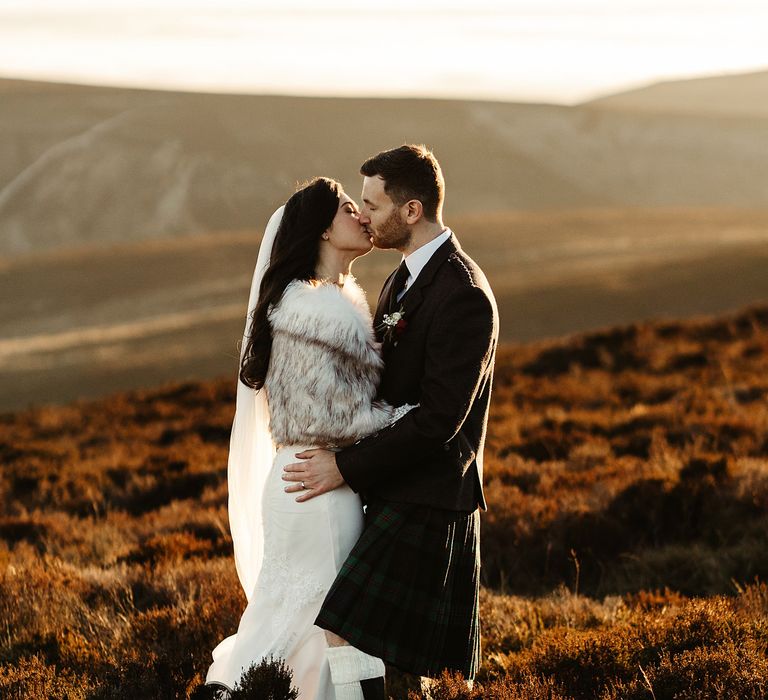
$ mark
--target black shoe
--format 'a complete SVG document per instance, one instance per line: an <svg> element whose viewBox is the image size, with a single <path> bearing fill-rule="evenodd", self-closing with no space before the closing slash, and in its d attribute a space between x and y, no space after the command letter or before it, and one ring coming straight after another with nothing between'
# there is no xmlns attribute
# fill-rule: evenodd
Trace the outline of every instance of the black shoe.
<svg viewBox="0 0 768 700"><path fill-rule="evenodd" d="M384 676L363 680L361 680L360 683L364 698L364 700L386 700L385 691Z"/></svg>

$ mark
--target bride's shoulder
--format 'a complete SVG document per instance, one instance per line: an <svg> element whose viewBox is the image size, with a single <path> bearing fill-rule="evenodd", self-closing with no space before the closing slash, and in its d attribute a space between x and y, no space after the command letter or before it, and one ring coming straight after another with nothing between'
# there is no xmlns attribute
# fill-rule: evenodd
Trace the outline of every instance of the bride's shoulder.
<svg viewBox="0 0 768 700"><path fill-rule="evenodd" d="M315 318L337 318L349 311L349 303L351 299L347 298L340 288L333 284L295 279L287 285L278 303L272 310L271 315L275 316L290 315L308 316Z"/></svg>
<svg viewBox="0 0 768 700"><path fill-rule="evenodd" d="M273 329L291 333L295 336L306 336L342 347L347 351L364 353L374 337L369 312L363 290L351 288L352 280L348 280L343 288L327 283L318 283L294 279L286 288L279 302L269 311L269 320Z"/></svg>
<svg viewBox="0 0 768 700"><path fill-rule="evenodd" d="M324 305L331 303L339 297L338 289L333 285L320 283L313 280L309 280L293 279L286 287L280 300L280 305L301 305L308 304L312 305L319 304Z"/></svg>
<svg viewBox="0 0 768 700"><path fill-rule="evenodd" d="M288 333L294 337L303 337L319 340L328 345L341 348L346 352L367 357L373 338L373 330L369 311L363 295L362 305L349 295L352 290L325 283L321 284L294 279L286 288L281 299L269 312L269 320L273 330Z"/></svg>
<svg viewBox="0 0 768 700"><path fill-rule="evenodd" d="M343 292L351 299L356 302L363 302L367 304L367 298L364 290L357 281L355 277L350 274L346 279L343 289Z"/></svg>

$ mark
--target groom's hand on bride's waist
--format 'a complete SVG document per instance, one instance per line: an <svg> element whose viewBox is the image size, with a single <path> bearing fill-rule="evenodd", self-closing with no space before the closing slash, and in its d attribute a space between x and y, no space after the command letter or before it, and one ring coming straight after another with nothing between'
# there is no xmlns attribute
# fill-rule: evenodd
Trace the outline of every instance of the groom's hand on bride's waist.
<svg viewBox="0 0 768 700"><path fill-rule="evenodd" d="M296 454L295 456L302 461L286 465L283 471L282 480L289 482L293 482L284 489L288 493L301 492L300 496L295 499L298 503L341 487L345 482L336 464L335 452L322 449L310 449Z"/></svg>

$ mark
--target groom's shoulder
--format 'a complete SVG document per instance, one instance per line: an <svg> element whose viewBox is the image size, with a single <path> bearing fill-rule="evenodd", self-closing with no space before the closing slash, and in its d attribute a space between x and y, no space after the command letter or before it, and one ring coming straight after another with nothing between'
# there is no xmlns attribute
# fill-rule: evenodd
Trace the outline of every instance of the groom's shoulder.
<svg viewBox="0 0 768 700"><path fill-rule="evenodd" d="M481 267L467 254L460 247L449 255L441 267L439 281L434 292L436 314L448 314L452 317L457 314L461 315L462 323L468 323L474 328L479 327L487 332L487 338L497 337L499 324L498 308L492 289ZM484 336L481 332L478 337Z"/></svg>
<svg viewBox="0 0 768 700"><path fill-rule="evenodd" d="M486 276L479 265L461 248L458 248L448 256L445 267L445 271L446 283L468 287L475 287L481 289L493 299L493 294L489 283Z"/></svg>

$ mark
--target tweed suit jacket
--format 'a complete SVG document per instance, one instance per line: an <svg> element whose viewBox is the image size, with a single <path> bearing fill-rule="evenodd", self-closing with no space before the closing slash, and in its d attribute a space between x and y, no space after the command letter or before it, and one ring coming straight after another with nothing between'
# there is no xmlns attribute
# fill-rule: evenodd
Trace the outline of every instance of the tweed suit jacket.
<svg viewBox="0 0 768 700"><path fill-rule="evenodd" d="M483 454L499 328L497 305L487 279L477 264L462 250L454 234L437 249L394 309L388 309L393 272L382 288L373 324L382 347L384 366L378 397L392 405L420 404L396 422L361 439L336 453L337 465L346 483L366 500L377 498L467 512L487 508L483 492ZM406 324L399 334L384 332L383 315L402 308Z"/></svg>

